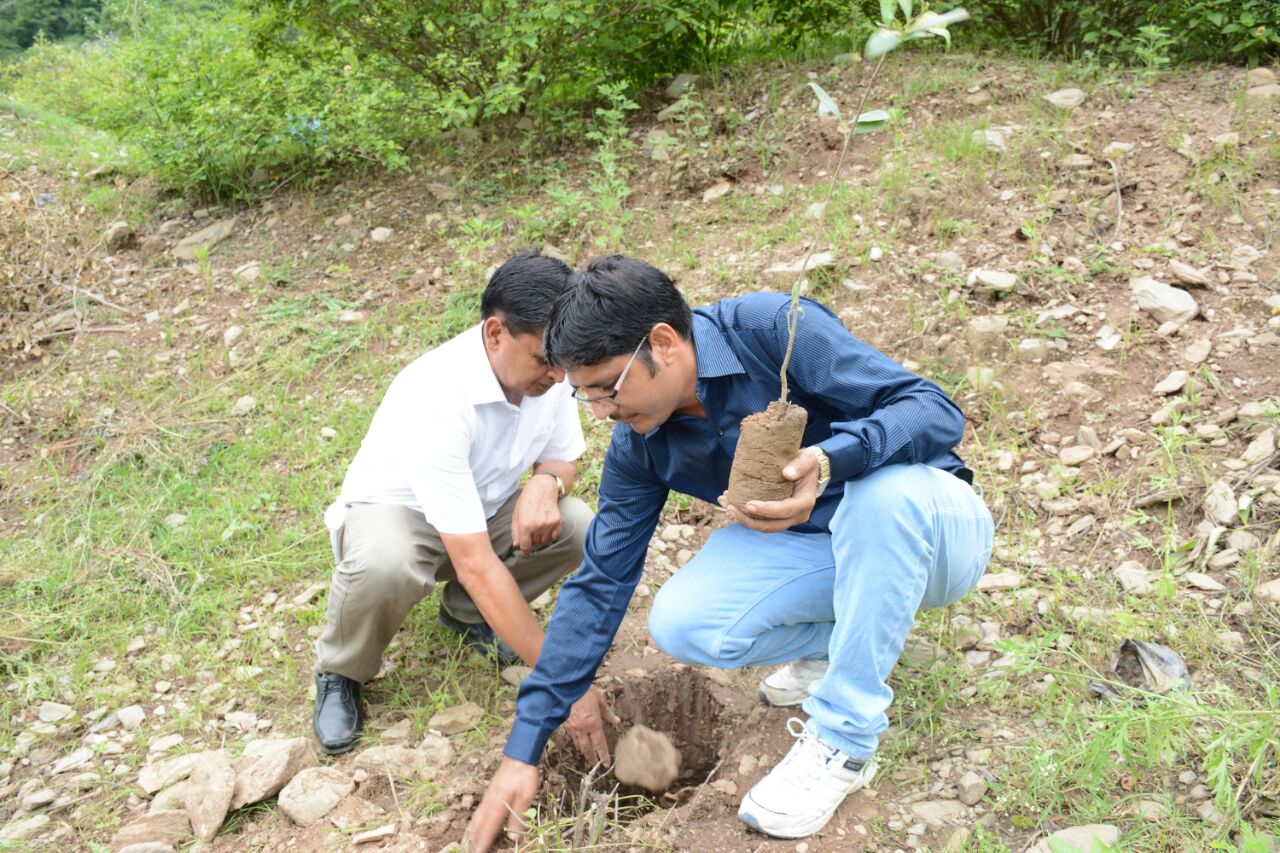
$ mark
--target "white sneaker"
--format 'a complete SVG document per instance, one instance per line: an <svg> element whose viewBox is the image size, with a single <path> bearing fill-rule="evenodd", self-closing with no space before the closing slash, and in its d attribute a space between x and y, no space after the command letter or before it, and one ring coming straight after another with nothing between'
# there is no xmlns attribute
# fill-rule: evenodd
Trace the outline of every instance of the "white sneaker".
<svg viewBox="0 0 1280 853"><path fill-rule="evenodd" d="M811 685L825 676L829 666L828 660L799 660L780 668L761 681L759 685L759 696L764 703L777 707L791 707L800 705L812 693Z"/></svg>
<svg viewBox="0 0 1280 853"><path fill-rule="evenodd" d="M788 729L797 739L786 756L747 793L739 809L738 818L753 829L770 836L789 839L806 837L822 829L848 794L870 784L878 769L876 759L858 760L822 742L811 727L796 717L788 720Z"/></svg>

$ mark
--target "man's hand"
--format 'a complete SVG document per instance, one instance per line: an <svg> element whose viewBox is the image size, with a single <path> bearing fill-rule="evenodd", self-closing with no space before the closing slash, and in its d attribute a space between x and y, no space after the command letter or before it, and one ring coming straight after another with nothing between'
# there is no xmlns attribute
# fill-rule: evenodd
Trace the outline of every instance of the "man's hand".
<svg viewBox="0 0 1280 853"><path fill-rule="evenodd" d="M524 832L523 814L531 805L537 794L539 779L538 768L506 756L490 782L464 833L463 847L473 853L487 853L505 824L509 836L518 837Z"/></svg>
<svg viewBox="0 0 1280 853"><path fill-rule="evenodd" d="M796 483L792 498L779 501L751 501L747 505L744 512L728 503L726 494L720 496L719 503L739 522L751 529L761 532L779 532L807 521L816 503L819 468L816 456L807 448L803 448L783 469L782 473L785 478Z"/></svg>
<svg viewBox="0 0 1280 853"><path fill-rule="evenodd" d="M616 727L623 721L612 712L603 695L592 685L582 697L572 706L564 727L571 737L575 745L590 764L598 762L607 768L612 764L604 727L605 720Z"/></svg>
<svg viewBox="0 0 1280 853"><path fill-rule="evenodd" d="M534 550L553 543L560 537L562 518L559 508L559 487L554 477L534 474L526 483L517 501L512 518L512 541L522 554L527 556Z"/></svg>

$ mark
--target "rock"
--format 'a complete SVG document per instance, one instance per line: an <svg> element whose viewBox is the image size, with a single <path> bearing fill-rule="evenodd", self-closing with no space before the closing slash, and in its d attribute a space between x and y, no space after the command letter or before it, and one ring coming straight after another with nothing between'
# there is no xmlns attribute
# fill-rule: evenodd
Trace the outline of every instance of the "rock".
<svg viewBox="0 0 1280 853"><path fill-rule="evenodd" d="M935 800L915 803L910 806L910 810L916 819L930 827L936 829L944 827L964 817L966 813L964 804L955 800Z"/></svg>
<svg viewBox="0 0 1280 853"><path fill-rule="evenodd" d="M1232 526L1238 522L1238 506L1235 495L1229 483L1221 479L1212 483L1205 496L1203 506L1207 518L1217 524L1223 526Z"/></svg>
<svg viewBox="0 0 1280 853"><path fill-rule="evenodd" d="M391 239L394 233L393 229L386 227L378 227L371 230L370 235L371 240L376 243L386 243Z"/></svg>
<svg viewBox="0 0 1280 853"><path fill-rule="evenodd" d="M433 770L447 762L439 760L445 753L451 758L451 747L447 753L441 750L430 751L399 745L372 746L357 755L354 764L355 769L363 769L371 776L385 777L389 775L393 780L411 782L430 776Z"/></svg>
<svg viewBox="0 0 1280 853"><path fill-rule="evenodd" d="M45 828L52 821L46 814L37 814L32 816L12 821L0 828L0 843L5 845L14 844L24 841Z"/></svg>
<svg viewBox="0 0 1280 853"><path fill-rule="evenodd" d="M319 432L320 438L327 441L335 439L338 434L334 428L325 426L321 428Z"/></svg>
<svg viewBox="0 0 1280 853"><path fill-rule="evenodd" d="M233 275L239 279L248 282L253 282L259 280L261 273L261 262L253 261L244 264L234 270Z"/></svg>
<svg viewBox="0 0 1280 853"><path fill-rule="evenodd" d="M399 721L381 733L381 739L385 741L402 741L407 740L411 733L412 720L406 718Z"/></svg>
<svg viewBox="0 0 1280 853"><path fill-rule="evenodd" d="M1097 452L1094 447L1087 445L1075 445L1062 449L1059 453L1059 460L1065 465L1074 467L1093 459Z"/></svg>
<svg viewBox="0 0 1280 853"><path fill-rule="evenodd" d="M205 841L211 841L218 833L230 808L236 786L237 777L232 765L222 751L206 751L194 755L190 778L186 784L183 799L185 809L195 834Z"/></svg>
<svg viewBox="0 0 1280 853"><path fill-rule="evenodd" d="M814 202L807 207L805 217L813 219L820 219L824 216L827 206L827 202Z"/></svg>
<svg viewBox="0 0 1280 853"><path fill-rule="evenodd" d="M190 824L185 811L174 810L159 812L134 819L119 830L113 838L111 843L112 847L117 849L135 844L150 843L158 843L178 845L191 836Z"/></svg>
<svg viewBox="0 0 1280 853"><path fill-rule="evenodd" d="M1268 100L1274 98L1280 98L1280 84L1274 83L1259 86L1255 86L1248 89L1246 93L1248 98L1261 100Z"/></svg>
<svg viewBox="0 0 1280 853"><path fill-rule="evenodd" d="M1139 308L1150 314L1160 323L1172 323L1182 325L1194 318L1199 312L1199 307L1194 298L1187 292L1147 277L1130 279L1130 288L1135 297Z"/></svg>
<svg viewBox="0 0 1280 853"><path fill-rule="evenodd" d="M694 87L700 81L700 75L696 74L683 73L677 75L667 87L664 91L665 97L669 100L676 100L682 97Z"/></svg>
<svg viewBox="0 0 1280 853"><path fill-rule="evenodd" d="M1111 141L1103 150L1103 155L1109 157L1123 156L1133 151L1135 144L1119 141Z"/></svg>
<svg viewBox="0 0 1280 853"><path fill-rule="evenodd" d="M615 776L620 783L638 786L654 793L665 791L680 775L681 755L666 735L642 725L634 725L624 734L617 744L615 758Z"/></svg>
<svg viewBox="0 0 1280 853"><path fill-rule="evenodd" d="M376 842L384 840L394 835L397 830L397 824L393 822L372 830L356 834L351 839L352 844L357 846Z"/></svg>
<svg viewBox="0 0 1280 853"><path fill-rule="evenodd" d="M348 796L339 803L327 816L329 822L340 830L347 830L372 824L384 818L386 814L385 810L375 804L356 796Z"/></svg>
<svg viewBox="0 0 1280 853"><path fill-rule="evenodd" d="M965 103L971 106L980 107L989 105L992 101L992 97L989 91L981 89L976 92L968 94L964 99Z"/></svg>
<svg viewBox="0 0 1280 853"><path fill-rule="evenodd" d="M231 805L232 810L266 799L278 793L289 780L301 770L316 765L317 760L309 739L295 738L291 739L266 739L251 741L246 747L244 754L233 762L236 775L235 787Z"/></svg>
<svg viewBox="0 0 1280 853"><path fill-rule="evenodd" d="M428 721L428 729L433 729L447 735L458 734L478 727L482 722L484 715L484 709L472 701L437 712Z"/></svg>
<svg viewBox="0 0 1280 853"><path fill-rule="evenodd" d="M1255 592L1257 598L1274 603L1280 604L1280 577L1257 586Z"/></svg>
<svg viewBox="0 0 1280 853"><path fill-rule="evenodd" d="M1272 428L1267 428L1256 436L1250 443L1242 455L1242 459L1251 465L1259 463L1269 458L1276 451L1276 430Z"/></svg>
<svg viewBox="0 0 1280 853"><path fill-rule="evenodd" d="M1154 386L1151 393L1161 396L1167 396L1181 391L1186 385L1189 377L1187 371L1179 369L1171 372L1167 376Z"/></svg>
<svg viewBox="0 0 1280 853"><path fill-rule="evenodd" d="M1194 366L1203 363L1208 357L1212 345L1210 339L1204 338L1192 342L1185 347L1183 355L1186 361Z"/></svg>
<svg viewBox="0 0 1280 853"><path fill-rule="evenodd" d="M1228 537L1228 546L1240 553L1245 553L1253 550L1257 548L1261 545L1261 541L1254 533L1244 530L1238 530L1232 532Z"/></svg>
<svg viewBox="0 0 1280 853"><path fill-rule="evenodd" d="M187 777L192 771L196 755L188 753L177 756L145 766L139 773L138 784L147 794L153 794Z"/></svg>
<svg viewBox="0 0 1280 853"><path fill-rule="evenodd" d="M427 190L437 202L441 203L455 201L458 199L458 193L450 186L437 182L433 182L426 185Z"/></svg>
<svg viewBox="0 0 1280 853"><path fill-rule="evenodd" d="M501 673L501 678L507 683L518 688L528 676L532 672L532 668L522 665L512 665L503 669Z"/></svg>
<svg viewBox="0 0 1280 853"><path fill-rule="evenodd" d="M155 795L148 806L147 813L152 814L162 811L181 810L186 811L186 798L189 780L182 780L162 790Z"/></svg>
<svg viewBox="0 0 1280 853"><path fill-rule="evenodd" d="M1010 322L1004 317L996 315L985 315L971 318L966 331L966 337L973 348L982 351L988 351L1003 347L1003 335Z"/></svg>
<svg viewBox="0 0 1280 853"><path fill-rule="evenodd" d="M957 785L959 800L964 804L968 806L976 805L985 795L988 785L981 775L973 771L969 771L962 776Z"/></svg>
<svg viewBox="0 0 1280 853"><path fill-rule="evenodd" d="M1136 561L1125 561L1113 569L1112 573L1125 591L1137 595L1144 595L1153 591L1153 587L1150 581L1151 573Z"/></svg>
<svg viewBox="0 0 1280 853"><path fill-rule="evenodd" d="M1109 850L1114 846L1120 834L1119 828L1113 825L1091 824L1064 829L1053 833L1030 849L1030 853L1054 853L1058 851L1076 849L1089 852L1095 849L1095 840L1103 850Z"/></svg>
<svg viewBox="0 0 1280 853"><path fill-rule="evenodd" d="M156 841L151 841L128 845L118 850L117 853L175 853L176 849L172 844Z"/></svg>
<svg viewBox="0 0 1280 853"><path fill-rule="evenodd" d="M33 811L44 806L48 805L57 799L57 792L50 788L42 788L22 796L20 800L20 808L24 811Z"/></svg>
<svg viewBox="0 0 1280 853"><path fill-rule="evenodd" d="M214 223L180 240L171 252L176 259L184 261L193 261L196 257L196 250L201 247L211 250L218 244L230 236L234 232L235 218L229 218Z"/></svg>
<svg viewBox="0 0 1280 853"><path fill-rule="evenodd" d="M1064 168L1075 169L1082 169L1094 167L1094 159L1090 155L1079 153L1074 153L1065 156L1059 160L1059 165Z"/></svg>
<svg viewBox="0 0 1280 853"><path fill-rule="evenodd" d="M721 180L704 191L702 195L702 201L705 203L711 203L727 195L732 190L732 185L729 181Z"/></svg>
<svg viewBox="0 0 1280 853"><path fill-rule="evenodd" d="M229 349L233 347L243 334L243 327L234 325L227 328L223 334L223 343L225 347Z"/></svg>
<svg viewBox="0 0 1280 853"><path fill-rule="evenodd" d="M1208 575L1196 572L1189 572L1184 577L1188 584L1197 589L1209 592L1220 592L1226 589L1224 585Z"/></svg>
<svg viewBox="0 0 1280 853"><path fill-rule="evenodd" d="M343 772L331 767L313 767L301 771L281 790L278 800L279 807L290 819L302 826L309 826L328 814L355 789L355 782Z"/></svg>
<svg viewBox="0 0 1280 853"><path fill-rule="evenodd" d="M118 251L126 248L136 242L134 229L127 222L119 221L110 225L106 230L103 237L104 243L108 251Z"/></svg>
<svg viewBox="0 0 1280 853"><path fill-rule="evenodd" d="M146 713L144 709L137 705L132 705L119 709L116 713L122 727L127 730L137 729L145 721Z"/></svg>
<svg viewBox="0 0 1280 853"><path fill-rule="evenodd" d="M340 311L337 318L339 322L350 324L363 322L365 318L364 312L356 310L346 309Z"/></svg>
<svg viewBox="0 0 1280 853"><path fill-rule="evenodd" d="M730 796L736 796L738 792L738 786L736 782L728 779L718 779L710 783L712 788Z"/></svg>
<svg viewBox="0 0 1280 853"><path fill-rule="evenodd" d="M94 754L93 750L88 748L80 748L57 760L50 771L52 775L58 775L65 772L82 767L92 761Z"/></svg>
<svg viewBox="0 0 1280 853"><path fill-rule="evenodd" d="M974 130L971 135L972 142L985 147L988 152L1003 153L1007 150L1009 135L1008 130L1001 128L985 128L987 129Z"/></svg>
<svg viewBox="0 0 1280 853"><path fill-rule="evenodd" d="M963 261L957 253L950 251L941 251L935 257L935 261L939 268L949 272L959 272L963 271L964 267Z"/></svg>
<svg viewBox="0 0 1280 853"><path fill-rule="evenodd" d="M257 403L256 399L250 395L244 395L237 399L232 407L231 414L236 417L242 417L247 415L253 411L256 407Z"/></svg>
<svg viewBox="0 0 1280 853"><path fill-rule="evenodd" d="M37 714L38 719L42 722L47 723L56 723L71 717L74 713L74 709L67 705L49 701L43 701L39 707Z"/></svg>
<svg viewBox="0 0 1280 853"><path fill-rule="evenodd" d="M1083 104L1087 97L1084 91L1077 88L1065 88L1050 93L1043 96L1043 100L1060 109L1071 110Z"/></svg>
<svg viewBox="0 0 1280 853"><path fill-rule="evenodd" d="M1043 361L1049 357L1050 353L1047 342L1040 339L1022 339L1016 347L1016 359L1021 362L1031 361L1035 362Z"/></svg>
<svg viewBox="0 0 1280 853"><path fill-rule="evenodd" d="M1014 572L987 573L977 582L976 589L980 591L989 591L987 592L1015 589L1023 585L1024 579L1021 574Z"/></svg>
<svg viewBox="0 0 1280 853"><path fill-rule="evenodd" d="M1170 271L1177 280L1188 285L1204 287L1209 286L1211 282L1203 272L1181 261L1175 259L1170 261Z"/></svg>
<svg viewBox="0 0 1280 853"><path fill-rule="evenodd" d="M1246 79L1247 85L1251 87L1262 86L1275 83L1277 82L1277 76L1272 70L1266 67L1258 67L1249 70L1246 74Z"/></svg>
<svg viewBox="0 0 1280 853"><path fill-rule="evenodd" d="M834 254L830 252L815 252L806 260L802 257L791 263L774 265L765 271L768 275L790 276L816 269L834 266L835 262Z"/></svg>
<svg viewBox="0 0 1280 853"><path fill-rule="evenodd" d="M1210 141L1215 152L1220 153L1238 147L1240 140L1240 136L1238 132L1228 132L1210 137Z"/></svg>
<svg viewBox="0 0 1280 853"><path fill-rule="evenodd" d="M979 268L972 271L969 275L967 282L970 287L974 287L995 295L1001 295L1009 293L1016 287L1017 278L1015 274L997 270Z"/></svg>

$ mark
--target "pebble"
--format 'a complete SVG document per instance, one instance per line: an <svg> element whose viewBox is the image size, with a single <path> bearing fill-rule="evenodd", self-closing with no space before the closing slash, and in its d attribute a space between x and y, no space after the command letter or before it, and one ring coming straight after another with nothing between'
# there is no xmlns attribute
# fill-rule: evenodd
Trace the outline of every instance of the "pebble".
<svg viewBox="0 0 1280 853"><path fill-rule="evenodd" d="M233 405L231 415L238 417L242 417L247 415L255 409L257 405L256 399L251 395L244 395L237 399Z"/></svg>
<svg viewBox="0 0 1280 853"><path fill-rule="evenodd" d="M391 239L394 233L393 229L386 227L378 227L371 230L370 237L375 243L386 243Z"/></svg>
<svg viewBox="0 0 1280 853"><path fill-rule="evenodd" d="M74 710L70 706L55 702L45 701L40 704L37 714L38 718L41 722L48 723L56 723L66 719L74 714Z"/></svg>

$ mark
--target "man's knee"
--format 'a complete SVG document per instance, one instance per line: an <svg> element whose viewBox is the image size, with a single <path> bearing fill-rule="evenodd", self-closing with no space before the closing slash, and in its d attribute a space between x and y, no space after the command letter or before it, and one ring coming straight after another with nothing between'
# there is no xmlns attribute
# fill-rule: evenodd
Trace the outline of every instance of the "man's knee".
<svg viewBox="0 0 1280 853"><path fill-rule="evenodd" d="M344 536L342 543L342 557L337 570L351 576L360 576L362 584L382 587L395 591L397 581L409 576L412 564L417 558L415 542L408 532L392 526L376 529L362 528L353 535Z"/></svg>
<svg viewBox="0 0 1280 853"><path fill-rule="evenodd" d="M848 482L832 526L832 535L838 535L838 530L850 525L862 531L870 531L903 524L913 525L921 522L927 514L930 491L935 486L925 465L894 465L883 468L864 478Z"/></svg>
<svg viewBox="0 0 1280 853"><path fill-rule="evenodd" d="M584 546L587 530L594 518L594 514L590 507L583 501L576 497L571 496L560 499L559 506L561 517L561 535L559 541L569 548L580 554Z"/></svg>
<svg viewBox="0 0 1280 853"><path fill-rule="evenodd" d="M705 610L699 606L697 598L682 594L676 589L679 585L674 577L656 595L649 613L648 628L655 645L672 658L685 663L711 665L719 665L717 651L710 640L712 632L705 620Z"/></svg>

